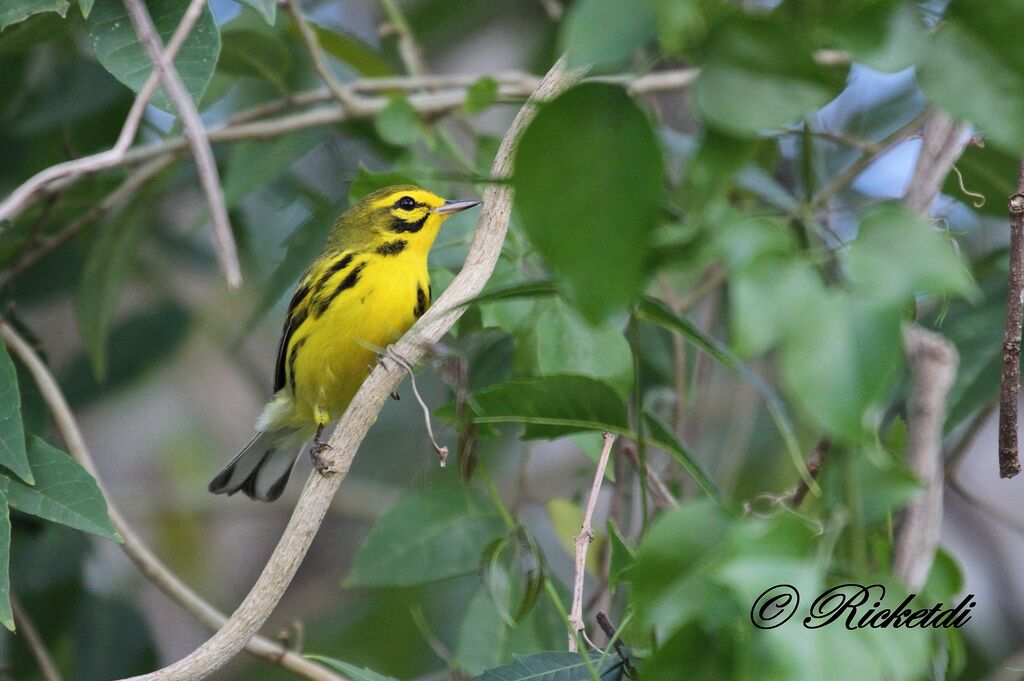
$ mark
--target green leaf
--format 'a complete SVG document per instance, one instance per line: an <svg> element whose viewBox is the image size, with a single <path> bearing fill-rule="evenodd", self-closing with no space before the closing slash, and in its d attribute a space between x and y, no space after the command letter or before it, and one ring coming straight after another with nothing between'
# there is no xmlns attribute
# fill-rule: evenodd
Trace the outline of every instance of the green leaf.
<svg viewBox="0 0 1024 681"><path fill-rule="evenodd" d="M549 265L568 279L575 305L592 322L600 321L639 295L649 275L650 240L659 212L663 175L660 147L647 116L621 88L600 84L585 84L570 90L542 107L524 134L517 151L514 166L515 208L525 232Z"/></svg>
<svg viewBox="0 0 1024 681"><path fill-rule="evenodd" d="M78 4L83 17L87 19L91 11L94 4L94 0L78 0Z"/></svg>
<svg viewBox="0 0 1024 681"><path fill-rule="evenodd" d="M95 0L95 5L86 23L97 59L112 75L137 93L152 72L152 63L138 39L121 0ZM214 72L221 46L219 31L209 7L205 5L201 14L174 61L175 67L194 102L198 104ZM189 0L149 0L146 4L161 39L165 45L172 36L189 4ZM153 106L173 113L175 108L161 86L150 101Z"/></svg>
<svg viewBox="0 0 1024 681"><path fill-rule="evenodd" d="M736 135L752 135L763 129L778 127L801 118L804 114L825 104L841 90L844 81L815 62L809 49L785 25L766 19L736 17L720 23L707 39L708 48L702 72L694 86L693 93L699 113L711 125Z"/></svg>
<svg viewBox="0 0 1024 681"><path fill-rule="evenodd" d="M354 565L344 584L349 587L414 585L474 572L477 568L484 548L491 541L504 533L505 527L496 510L485 499L453 485L433 485L428 488L416 490L402 499L376 522L356 557Z"/></svg>
<svg viewBox="0 0 1024 681"><path fill-rule="evenodd" d="M289 93L286 79L292 65L291 53L283 41L276 35L263 30L229 27L224 29L221 35L222 44L220 56L217 67L220 71L237 76L247 76L261 79L271 84L282 95Z"/></svg>
<svg viewBox="0 0 1024 681"><path fill-rule="evenodd" d="M667 52L679 52L686 48L696 44L704 37L710 26L723 12L724 5L713 0L647 0L653 4L657 20L657 30L660 43Z"/></svg>
<svg viewBox="0 0 1024 681"><path fill-rule="evenodd" d="M969 120L984 132L987 138L1018 154L1024 150L1024 53L1015 28L1024 22L1024 4L1013 2L976 2L972 0L953 0L946 9L943 19L918 65L918 80L928 97L945 110L957 117Z"/></svg>
<svg viewBox="0 0 1024 681"><path fill-rule="evenodd" d="M612 518L608 518L606 526L610 544L610 563L608 573L609 586L613 594L618 584L628 581L628 576L624 580L623 576L633 565L636 558L636 550L624 537Z"/></svg>
<svg viewBox="0 0 1024 681"><path fill-rule="evenodd" d="M557 282L549 280L531 281L521 282L499 286L488 286L477 296L461 304L463 305L478 304L500 301L537 298L543 298L559 294Z"/></svg>
<svg viewBox="0 0 1024 681"><path fill-rule="evenodd" d="M468 113L480 113L486 109L495 102L498 93L499 85L497 81L488 76L484 76L475 82L467 88L466 100L463 106Z"/></svg>
<svg viewBox="0 0 1024 681"><path fill-rule="evenodd" d="M5 0L0 9L0 31L12 25L20 22L35 14L46 12L56 12L62 17L66 16L67 11L70 6L69 0Z"/></svg>
<svg viewBox="0 0 1024 681"><path fill-rule="evenodd" d="M544 586L546 578L543 554L533 538L522 526L503 537L495 540L484 550L480 565L482 581L501 618L511 627L517 626L531 611Z"/></svg>
<svg viewBox="0 0 1024 681"><path fill-rule="evenodd" d="M751 370L726 346L705 334L685 317L677 315L661 302L651 298L644 298L637 311L639 317L680 335L716 361L748 382L762 396L767 410L777 428L792 462L804 481L814 493L818 493L818 486L807 472L800 446L797 440L794 427L783 402L774 389L757 374Z"/></svg>
<svg viewBox="0 0 1024 681"><path fill-rule="evenodd" d="M392 677L382 675L365 668L360 668L345 662L324 656L318 655L305 655L306 658L320 663L330 668L342 673L352 681L398 681Z"/></svg>
<svg viewBox="0 0 1024 681"><path fill-rule="evenodd" d="M708 496L720 502L723 498L721 492L703 465L686 447L673 431L651 413L645 413L645 443L662 449L678 462L697 483Z"/></svg>
<svg viewBox="0 0 1024 681"><path fill-rule="evenodd" d="M950 239L938 231L931 225L897 204L889 204L872 209L865 218L846 258L851 281L864 295L878 301L902 302L918 293L965 295L974 291L974 286L961 260L953 250Z"/></svg>
<svg viewBox="0 0 1024 681"><path fill-rule="evenodd" d="M803 311L806 327L802 333L792 335L784 345L782 355L782 378L793 401L800 405L819 427L849 442L857 442L876 425L880 417L881 401L891 385L901 361L900 338L901 306L857 298L843 292L823 296L805 307Z"/></svg>
<svg viewBox="0 0 1024 681"><path fill-rule="evenodd" d="M240 142L232 150L224 177L224 190L225 200L229 209L237 206L241 200L253 192L266 186L288 171L295 162L323 140L327 133L325 129L312 129L285 136L275 140L252 140Z"/></svg>
<svg viewBox="0 0 1024 681"><path fill-rule="evenodd" d="M562 374L579 374L600 380L615 388L624 398L632 390L633 368L632 352L620 325L607 322L591 327L562 298L550 298L537 301L529 323L518 346L518 360L528 373L539 376Z"/></svg>
<svg viewBox="0 0 1024 681"><path fill-rule="evenodd" d="M21 407L21 400L18 384L16 369L4 345L0 343L0 464L10 470L30 484L34 483L26 449L26 440L23 427Z"/></svg>
<svg viewBox="0 0 1024 681"><path fill-rule="evenodd" d="M258 12L269 25L274 25L276 18L276 10L277 4L276 0L235 0L238 2L248 6Z"/></svg>
<svg viewBox="0 0 1024 681"><path fill-rule="evenodd" d="M37 437L29 436L29 458L36 481L34 486L30 487L0 474L0 489L11 507L28 514L117 541L122 541L108 518L106 502L96 482L90 474L66 454L52 447Z"/></svg>
<svg viewBox="0 0 1024 681"><path fill-rule="evenodd" d="M623 7L619 0L579 0L571 5L565 17L560 38L562 49L567 55L567 67L574 68L586 65L601 66L615 65L624 61L653 38L655 31L655 17L652 9L647 2L633 2L628 11L623 11Z"/></svg>
<svg viewBox="0 0 1024 681"><path fill-rule="evenodd" d="M407 146L418 140L421 134L421 126L418 114L404 97L397 96L391 98L388 104L379 112L374 120L374 126L381 139L390 144L402 147Z"/></svg>
<svg viewBox="0 0 1024 681"><path fill-rule="evenodd" d="M8 503L5 497L0 492L0 623L9 630L13 632L15 627L12 609L10 602L10 558L11 526Z"/></svg>
<svg viewBox="0 0 1024 681"><path fill-rule="evenodd" d="M965 305L955 307L939 330L956 345L960 360L957 375L947 401L948 408L945 427L947 433L962 423L998 397L1002 360L1003 328L1005 313L1005 288L1000 287L981 306Z"/></svg>
<svg viewBox="0 0 1024 681"><path fill-rule="evenodd" d="M473 420L479 423L522 423L526 425L525 439L550 438L570 433L591 430L605 430L621 433L630 430L624 399L605 383L587 376L550 376L539 379L511 381L487 389L475 394L472 402Z"/></svg>
<svg viewBox="0 0 1024 681"><path fill-rule="evenodd" d="M314 30L319 44L322 49L333 57L350 67L359 74L366 77L378 77L394 75L395 71L389 62L380 54L366 43L351 35L324 27L307 21Z"/></svg>
<svg viewBox="0 0 1024 681"><path fill-rule="evenodd" d="M107 375L107 344L122 290L134 264L135 253L145 228L152 223L140 215L141 207L136 207L105 223L100 228L88 253L79 286L75 294L75 309L78 326L89 355L97 382L105 382Z"/></svg>
<svg viewBox="0 0 1024 681"><path fill-rule="evenodd" d="M488 670L476 677L474 681L591 681L592 677L582 656L586 654L599 677L600 681L617 681L623 678L621 662L614 654L603 655L601 651L590 651L586 653L545 652L527 656L516 657L512 664Z"/></svg>
<svg viewBox="0 0 1024 681"><path fill-rule="evenodd" d="M889 72L899 71L915 64L924 46L924 29L918 11L902 0L868 0L867 2L851 3L848 11L841 13L828 32L838 46L850 53L856 60L878 70Z"/></svg>

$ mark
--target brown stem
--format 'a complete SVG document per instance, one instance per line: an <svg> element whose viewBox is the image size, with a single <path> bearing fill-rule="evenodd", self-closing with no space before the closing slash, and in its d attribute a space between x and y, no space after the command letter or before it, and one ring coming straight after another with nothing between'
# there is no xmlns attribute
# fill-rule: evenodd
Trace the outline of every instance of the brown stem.
<svg viewBox="0 0 1024 681"><path fill-rule="evenodd" d="M1007 306L1005 319L999 412L999 470L1001 478L1012 478L1021 471L1018 444L1018 399L1020 387L1020 376L1021 330L1024 289L1024 160L1022 160L1018 175L1018 190L1009 200L1010 224L1010 256L1007 295Z"/></svg>

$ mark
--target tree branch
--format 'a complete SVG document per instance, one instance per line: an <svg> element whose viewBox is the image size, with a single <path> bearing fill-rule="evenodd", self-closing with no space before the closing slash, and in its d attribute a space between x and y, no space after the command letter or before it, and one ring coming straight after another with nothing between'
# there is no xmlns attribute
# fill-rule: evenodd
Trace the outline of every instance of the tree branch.
<svg viewBox="0 0 1024 681"><path fill-rule="evenodd" d="M160 69L154 69L137 95L123 125L114 147L107 151L51 166L36 174L20 186L0 204L0 221L12 219L28 206L35 195L51 183L62 178L87 175L120 165L136 135L146 108L160 81ZM206 0L192 0L167 46L165 53L169 59L173 59L186 39L206 4Z"/></svg>
<svg viewBox="0 0 1024 681"><path fill-rule="evenodd" d="M402 378L401 372L390 372L378 365L362 385L333 434L323 458L335 473L324 475L314 472L309 476L283 535L253 588L221 629L187 657L163 669L138 677L136 681L159 681L200 679L220 668L235 656L271 614L304 558L338 488L348 472L359 445L374 422L383 405ZM428 346L441 338L461 316L465 310L463 303L479 293L489 278L498 259L507 229L511 208L511 189L503 183L487 187L476 232L463 269L441 296L392 349L411 362L419 361ZM560 59L546 75L531 100L520 110L501 143L492 168L495 178L509 177L515 145L534 113L533 103L552 97L580 79L582 71L566 72Z"/></svg>
<svg viewBox="0 0 1024 681"><path fill-rule="evenodd" d="M7 323L0 321L0 338L30 372L51 412L70 455L94 477L106 500L108 513L112 523L123 539L121 548L147 578L195 618L212 629L222 626L227 618L193 591L158 558L136 533L118 509L99 476L78 424L56 380L29 344ZM345 677L314 663L268 639L257 635L247 642L245 647L253 655L312 681L348 681Z"/></svg>
<svg viewBox="0 0 1024 681"><path fill-rule="evenodd" d="M1009 198L1010 228L1009 265L999 404L999 469L1001 478L1013 478L1021 469L1018 445L1018 419L1020 380L1021 329L1024 304L1024 161L1022 159L1018 175L1017 192Z"/></svg>
<svg viewBox="0 0 1024 681"><path fill-rule="evenodd" d="M230 288L237 288L241 283L241 275L236 246L229 219L215 159L201 119L187 90L171 59L167 56L147 9L141 0L123 0L136 33L154 66L154 70L159 72L166 92L174 104L182 123L195 160L200 180L210 211L214 248L218 261Z"/></svg>
<svg viewBox="0 0 1024 681"><path fill-rule="evenodd" d="M604 442L586 506L580 531L575 539L575 567L572 605L569 616L569 622L573 630L568 636L568 648L570 652L577 652L576 636L585 630L582 613L583 591L588 548L594 537L592 519L611 450L615 438L611 433L605 432L601 434Z"/></svg>
<svg viewBox="0 0 1024 681"><path fill-rule="evenodd" d="M288 9L299 29L302 39L311 58L316 72L327 86L332 95L337 101L344 112L351 112L355 106L355 101L353 96L346 86L337 80L324 58L316 35L304 18L297 0L287 0Z"/></svg>

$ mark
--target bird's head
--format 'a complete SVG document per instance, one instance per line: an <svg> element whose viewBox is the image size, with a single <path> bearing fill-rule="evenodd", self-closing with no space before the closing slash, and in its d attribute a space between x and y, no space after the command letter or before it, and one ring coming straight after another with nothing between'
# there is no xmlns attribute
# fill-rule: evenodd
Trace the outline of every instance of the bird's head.
<svg viewBox="0 0 1024 681"><path fill-rule="evenodd" d="M446 200L428 190L412 185L394 185L377 190L367 195L346 214L342 231L361 235L383 248L401 241L405 242L403 249L427 251L431 247L441 225L453 214L480 204L480 200Z"/></svg>

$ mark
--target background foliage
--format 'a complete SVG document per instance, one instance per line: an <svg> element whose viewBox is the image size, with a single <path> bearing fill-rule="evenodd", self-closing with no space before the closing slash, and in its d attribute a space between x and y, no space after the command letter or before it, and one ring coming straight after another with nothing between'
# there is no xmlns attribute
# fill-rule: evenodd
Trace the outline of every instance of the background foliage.
<svg viewBox="0 0 1024 681"><path fill-rule="evenodd" d="M1017 35L1024 11L1020 1L636 0L514 1L389 1L303 4L321 48L342 81L433 71L473 73L463 104L439 115L423 115L414 97L434 87L382 89L374 116L215 145L246 280L240 292L226 291L209 246L206 211L189 157L177 154L121 204L95 209L138 166L120 167L55 189L0 229L0 262L8 319L45 354L95 450L108 489L176 571L228 611L249 587L287 517L291 496L273 507L205 496L205 482L243 441L268 391L273 348L289 291L345 207L377 186L411 180L453 198L480 195L501 134L522 97L502 93L508 69L544 73L559 53L596 76L542 107L515 156L515 206L508 240L492 281L420 375L459 466L438 471L416 406L409 398L387 407L341 491L335 513L269 629L352 678L621 679L626 656L646 679L981 679L1021 642L990 617L962 631L754 630L748 620L750 604L770 584L792 583L806 595L843 581L882 582L901 593L890 574L893 517L921 486L903 466L908 386L900 326L911 319L949 336L962 355L946 424L952 481L997 393L1006 269L1005 205L1024 146L1024 58ZM0 622L14 626L7 592L15 593L69 679L101 679L148 670L191 649L205 634L141 580L121 556L96 482L65 454L31 376L0 349ZM150 67L120 0L15 0L0 7L0 195L51 164L110 148ZM185 43L175 63L209 130L229 124L246 109L320 86L293 18L271 0L213 1ZM603 429L619 435L587 572L587 625L592 639L606 645L592 615L607 611L627 648L584 656L564 653L572 550ZM930 105L972 122L977 131L926 222L898 204ZM463 214L446 226L430 259L435 297L465 259L473 220ZM981 585L962 577L959 558L941 551L919 600L952 602ZM162 90L153 99L136 145L158 144L182 133ZM4 635L0 652L13 678L40 678L20 636ZM158 31L168 41L188 1L148 0ZM284 678L281 671L240 656L219 678ZM686 75L680 88L628 89L635 76L671 71ZM802 461L815 448L828 454L819 478L811 481ZM1012 621L1021 615L1012 600L982 604ZM790 490L811 486L804 503L793 504Z"/></svg>

